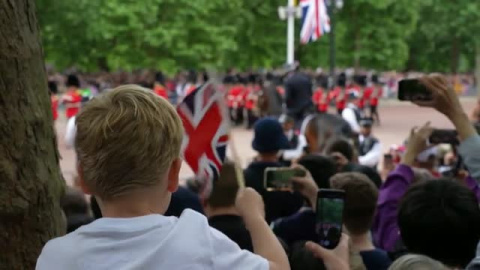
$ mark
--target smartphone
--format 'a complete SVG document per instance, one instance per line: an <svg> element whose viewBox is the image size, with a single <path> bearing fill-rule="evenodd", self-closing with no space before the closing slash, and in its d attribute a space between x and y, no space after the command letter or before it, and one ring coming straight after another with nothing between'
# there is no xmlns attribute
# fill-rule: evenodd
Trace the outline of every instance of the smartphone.
<svg viewBox="0 0 480 270"><path fill-rule="evenodd" d="M384 162L393 162L393 158L392 154L384 154Z"/></svg>
<svg viewBox="0 0 480 270"><path fill-rule="evenodd" d="M407 79L399 81L398 98L401 101L429 101L433 99L432 93L427 89L427 87L420 83L419 79Z"/></svg>
<svg viewBox="0 0 480 270"><path fill-rule="evenodd" d="M317 197L316 226L316 232L319 238L319 244L325 248L330 249L334 249L338 244L342 234L343 216L345 197L345 192L341 190L329 189L319 189Z"/></svg>
<svg viewBox="0 0 480 270"><path fill-rule="evenodd" d="M432 144L452 144L457 145L459 144L458 133L456 130L452 129L434 129L429 139L429 143Z"/></svg>
<svg viewBox="0 0 480 270"><path fill-rule="evenodd" d="M281 190L292 190L292 184L291 179L294 177L303 177L307 174L304 170L296 168L284 167L270 167L265 169L264 176L264 186L268 191Z"/></svg>

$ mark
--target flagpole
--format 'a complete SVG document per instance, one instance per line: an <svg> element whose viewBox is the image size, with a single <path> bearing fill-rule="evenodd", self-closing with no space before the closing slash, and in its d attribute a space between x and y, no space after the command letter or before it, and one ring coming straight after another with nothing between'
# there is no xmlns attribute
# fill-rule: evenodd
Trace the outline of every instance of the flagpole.
<svg viewBox="0 0 480 270"><path fill-rule="evenodd" d="M288 0L287 11L287 64L289 65L293 65L294 63L294 39L295 41L294 34L294 25L295 13L294 0Z"/></svg>

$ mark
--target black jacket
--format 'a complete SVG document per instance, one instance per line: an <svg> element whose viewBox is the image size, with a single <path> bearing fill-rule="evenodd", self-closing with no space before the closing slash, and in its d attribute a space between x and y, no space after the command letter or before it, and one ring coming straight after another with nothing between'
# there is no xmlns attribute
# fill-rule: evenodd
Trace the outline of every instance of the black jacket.
<svg viewBox="0 0 480 270"><path fill-rule="evenodd" d="M304 114L313 108L312 95L312 83L309 77L301 73L296 72L288 78L285 84L286 96L285 95L287 112L290 115L295 115Z"/></svg>

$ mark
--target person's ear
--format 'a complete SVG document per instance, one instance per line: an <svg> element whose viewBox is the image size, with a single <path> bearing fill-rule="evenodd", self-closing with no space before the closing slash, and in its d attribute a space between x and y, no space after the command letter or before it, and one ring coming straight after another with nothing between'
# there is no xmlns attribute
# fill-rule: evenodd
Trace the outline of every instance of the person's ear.
<svg viewBox="0 0 480 270"><path fill-rule="evenodd" d="M175 192L178 188L179 182L179 175L182 163L182 159L178 158L171 163L167 177L168 182L167 189L171 193Z"/></svg>
<svg viewBox="0 0 480 270"><path fill-rule="evenodd" d="M76 182L84 194L92 195L92 193L86 184L84 180L84 174L83 169L80 163L78 161L76 166L78 177L77 181Z"/></svg>

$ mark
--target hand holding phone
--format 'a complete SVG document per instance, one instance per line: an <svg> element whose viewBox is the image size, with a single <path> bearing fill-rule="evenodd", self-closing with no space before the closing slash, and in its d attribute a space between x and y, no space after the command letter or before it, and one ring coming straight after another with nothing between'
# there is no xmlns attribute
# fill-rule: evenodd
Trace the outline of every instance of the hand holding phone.
<svg viewBox="0 0 480 270"><path fill-rule="evenodd" d="M286 191L292 191L292 177L304 177L306 174L305 170L299 168L281 167L270 167L265 169L264 176L264 187L269 191L281 190Z"/></svg>
<svg viewBox="0 0 480 270"><path fill-rule="evenodd" d="M316 231L319 238L319 244L323 247L329 249L334 249L339 243L342 233L345 192L341 190L329 189L319 189L317 198L316 221Z"/></svg>

